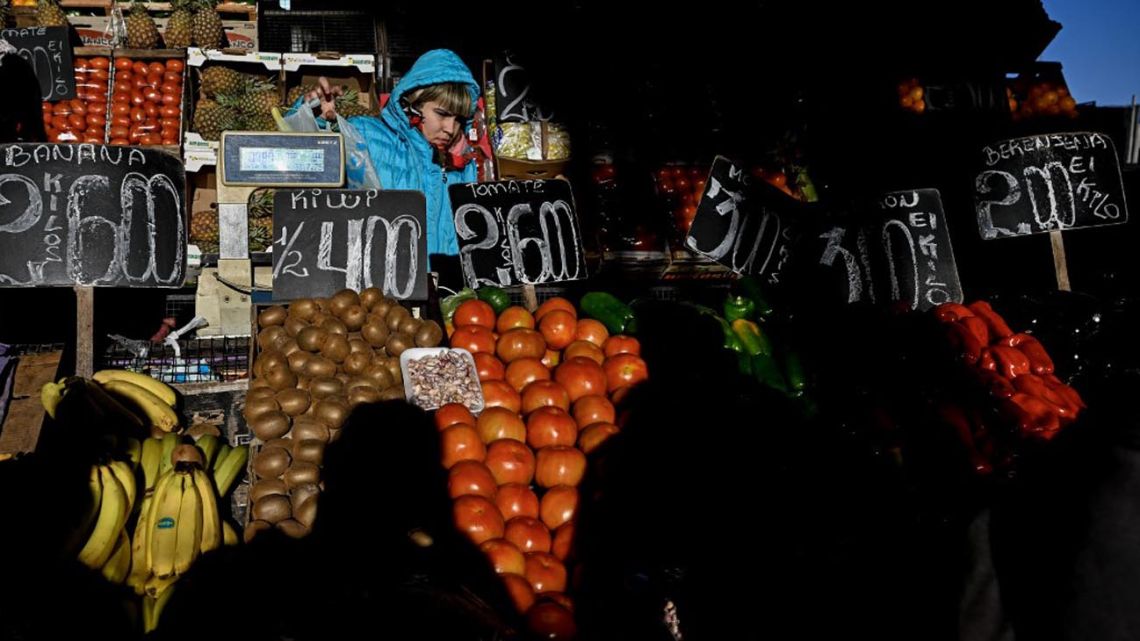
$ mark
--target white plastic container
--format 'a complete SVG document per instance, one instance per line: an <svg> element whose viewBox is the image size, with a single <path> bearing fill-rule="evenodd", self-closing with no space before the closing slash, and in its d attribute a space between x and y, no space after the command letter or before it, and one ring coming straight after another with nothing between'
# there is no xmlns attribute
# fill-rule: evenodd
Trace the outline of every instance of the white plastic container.
<svg viewBox="0 0 1140 641"><path fill-rule="evenodd" d="M437 356L449 352L457 353L466 361L468 380L474 381L474 386L478 393L475 401L464 405L474 414L478 415L485 407L481 384L479 383L478 372L473 356L467 350L443 347L427 347L423 348L408 348L399 355L406 401L429 411L438 409L439 405L432 406L422 404L415 398L413 393L415 382L411 374L410 363L428 356Z"/></svg>

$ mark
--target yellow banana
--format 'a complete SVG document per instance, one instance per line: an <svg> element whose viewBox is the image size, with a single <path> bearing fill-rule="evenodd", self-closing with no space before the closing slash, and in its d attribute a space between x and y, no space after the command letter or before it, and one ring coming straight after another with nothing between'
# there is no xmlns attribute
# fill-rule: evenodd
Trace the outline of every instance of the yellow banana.
<svg viewBox="0 0 1140 641"><path fill-rule="evenodd" d="M152 575L147 581L145 587L145 594L153 599L163 594L176 582L178 577L174 575L167 577L159 577Z"/></svg>
<svg viewBox="0 0 1140 641"><path fill-rule="evenodd" d="M101 570L104 577L110 582L117 585L123 583L129 573L131 561L131 544L125 530L121 530L118 542L116 544L113 553Z"/></svg>
<svg viewBox="0 0 1140 641"><path fill-rule="evenodd" d="M125 490L108 466L99 466L100 480L103 488L99 514L91 534L86 543L79 553L79 560L91 569L99 570L106 563L113 551L125 523L128 512L127 498Z"/></svg>
<svg viewBox="0 0 1140 641"><path fill-rule="evenodd" d="M127 500L127 510L129 514L133 509L137 495L137 485L134 473L128 464L124 461L114 460L109 463L108 466L125 491Z"/></svg>
<svg viewBox="0 0 1140 641"><path fill-rule="evenodd" d="M146 557L148 566L156 577L165 578L174 574L175 547L177 536L177 527L183 491L182 487L184 475L171 470L162 476L157 484L149 521L148 544Z"/></svg>
<svg viewBox="0 0 1140 641"><path fill-rule="evenodd" d="M221 527L221 521L214 488L211 478L202 470L195 466L191 473L201 504L202 523L200 551L204 553L222 546L223 533Z"/></svg>
<svg viewBox="0 0 1140 641"><path fill-rule="evenodd" d="M91 502L68 539L66 548L69 552L77 555L83 544L87 540L100 513L101 508L103 488L98 466L92 466L89 479L89 486Z"/></svg>
<svg viewBox="0 0 1140 641"><path fill-rule="evenodd" d="M144 595L142 599L142 617L144 633L148 634L154 630L153 615L155 599L144 592Z"/></svg>
<svg viewBox="0 0 1140 641"><path fill-rule="evenodd" d="M292 128L284 118L279 107L273 107L271 110L272 116L279 131L286 132L292 131Z"/></svg>
<svg viewBox="0 0 1140 641"><path fill-rule="evenodd" d="M142 443L138 438L128 437L126 440L126 453L132 468L137 470L141 462L142 448Z"/></svg>
<svg viewBox="0 0 1140 641"><path fill-rule="evenodd" d="M146 632L150 632L156 629L161 619L162 612L173 592L173 583L164 585L158 593L154 601L149 622L146 626Z"/></svg>
<svg viewBox="0 0 1140 641"><path fill-rule="evenodd" d="M222 442L212 463L209 467L212 476L217 469L228 455L232 448L228 443Z"/></svg>
<svg viewBox="0 0 1140 641"><path fill-rule="evenodd" d="M178 426L179 418L173 408L149 390L132 383L120 380L110 380L103 384L103 389L113 397L122 401L130 408L141 414L150 425L166 432L173 432Z"/></svg>
<svg viewBox="0 0 1140 641"><path fill-rule="evenodd" d="M211 434L204 434L196 439L195 444L202 452L204 461L203 468L210 469L213 461L219 450L220 441L217 437Z"/></svg>
<svg viewBox="0 0 1140 641"><path fill-rule="evenodd" d="M144 421L135 413L130 410L117 400L111 396L97 383L89 379L80 379L90 400L101 410L106 418L112 421L120 421L127 426L136 430L141 430L144 426Z"/></svg>
<svg viewBox="0 0 1140 641"><path fill-rule="evenodd" d="M175 392L170 386L147 375L126 370L116 369L108 369L95 372L92 379L104 386L111 381L124 381L143 388L149 391L170 407L174 407L177 400Z"/></svg>
<svg viewBox="0 0 1140 641"><path fill-rule="evenodd" d="M196 486L192 473L181 473L183 480L183 491L178 520L176 524L176 538L174 562L174 571L177 576L187 572L195 559L199 556L202 547L203 515L202 499Z"/></svg>
<svg viewBox="0 0 1140 641"><path fill-rule="evenodd" d="M159 461L159 474L163 475L173 467L171 456L174 449L179 443L180 440L177 434L166 433L161 440L161 455Z"/></svg>
<svg viewBox="0 0 1140 641"><path fill-rule="evenodd" d="M163 440L151 438L143 439L142 446L142 452L141 465L143 472L144 484L144 493L152 493L159 475L163 444Z"/></svg>
<svg viewBox="0 0 1140 641"><path fill-rule="evenodd" d="M145 494L142 500L138 520L136 524L131 549L131 564L130 571L126 584L131 587L140 595L144 594L145 583L151 575L150 567L147 563L146 555L148 547L149 520L153 503L151 494Z"/></svg>
<svg viewBox="0 0 1140 641"><path fill-rule="evenodd" d="M223 540L224 546L230 546L237 545L240 540L236 531L228 521L222 519Z"/></svg>
<svg viewBox="0 0 1140 641"><path fill-rule="evenodd" d="M56 418L56 410L63 397L63 391L66 386L61 383L49 382L41 386L40 395L41 403L49 416L54 419Z"/></svg>
<svg viewBox="0 0 1140 641"><path fill-rule="evenodd" d="M214 481L218 492L218 496L224 498L244 468L248 458L248 446L244 445L232 448L223 461L214 472Z"/></svg>

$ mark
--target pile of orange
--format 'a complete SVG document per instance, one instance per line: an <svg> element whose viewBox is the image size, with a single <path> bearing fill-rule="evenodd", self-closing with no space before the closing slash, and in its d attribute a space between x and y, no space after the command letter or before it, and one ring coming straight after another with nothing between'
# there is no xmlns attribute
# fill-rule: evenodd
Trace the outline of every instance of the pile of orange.
<svg viewBox="0 0 1140 641"><path fill-rule="evenodd" d="M523 307L509 307L497 316L489 304L479 300L465 301L455 312L451 347L469 350L475 357L486 406L477 418L462 404L444 405L434 415L442 442L442 463L448 470L455 525L487 555L532 632L543 638L571 638L574 634L573 601L566 593L572 578L574 528L579 504L578 486L585 475L588 455L619 431L615 406L630 388L649 377L636 338L610 334L597 320L579 319L572 303L556 297L543 303L533 315Z"/></svg>

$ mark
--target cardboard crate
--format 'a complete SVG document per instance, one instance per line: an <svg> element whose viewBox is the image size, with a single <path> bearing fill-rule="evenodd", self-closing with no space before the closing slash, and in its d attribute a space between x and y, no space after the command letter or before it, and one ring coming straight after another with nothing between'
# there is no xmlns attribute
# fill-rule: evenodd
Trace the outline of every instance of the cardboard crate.
<svg viewBox="0 0 1140 641"><path fill-rule="evenodd" d="M286 97L294 87L317 84L319 78L323 76L329 79L330 84L345 86L358 92L358 102L373 115L378 115L380 111L375 69L375 55L344 55L334 52L325 52L314 54L287 53L282 55L282 65L284 72L284 88Z"/></svg>

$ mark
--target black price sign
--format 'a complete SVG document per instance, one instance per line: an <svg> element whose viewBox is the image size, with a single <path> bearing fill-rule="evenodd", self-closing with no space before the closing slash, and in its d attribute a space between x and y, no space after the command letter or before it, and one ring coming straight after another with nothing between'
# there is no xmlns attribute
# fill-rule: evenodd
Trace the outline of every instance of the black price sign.
<svg viewBox="0 0 1140 641"><path fill-rule="evenodd" d="M0 144L0 286L181 287L186 275L185 174L181 159L164 151L89 144Z"/></svg>
<svg viewBox="0 0 1140 641"><path fill-rule="evenodd" d="M868 208L868 214L836 221L825 226L816 238L824 243L811 254L819 257L817 265L818 285L851 303L866 302L906 301L912 309L928 309L944 302L962 302L963 296L946 221L938 191L933 188L887 193Z"/></svg>
<svg viewBox="0 0 1140 641"><path fill-rule="evenodd" d="M376 286L392 298L422 300L427 298L426 206L423 194L418 191L386 190L309 190L277 190L274 199L273 297L277 300L326 296L345 287L356 291Z"/></svg>
<svg viewBox="0 0 1140 641"><path fill-rule="evenodd" d="M1128 219L1121 174L1114 145L1108 137L1100 133L1078 132L1050 134L1007 140L985 147L982 154L984 168L975 179L975 197L978 228L984 240L1125 223Z"/></svg>
<svg viewBox="0 0 1140 641"><path fill-rule="evenodd" d="M40 84L42 101L51 101L76 98L76 83L68 27L31 27L26 28L0 30L0 40L5 40L17 50L17 54L29 62Z"/></svg>
<svg viewBox="0 0 1140 641"><path fill-rule="evenodd" d="M472 289L483 285L506 286L522 284L539 284L584 279L587 275L580 229L569 183L563 180L525 180L451 185L449 192L458 239L460 264L466 282Z"/></svg>
<svg viewBox="0 0 1140 641"><path fill-rule="evenodd" d="M792 204L787 196L762 181L755 184L743 169L726 158L718 156L714 160L707 183L685 243L686 247L721 264L738 273L761 277L772 285L780 283L781 274L791 258L796 232L789 213Z"/></svg>

